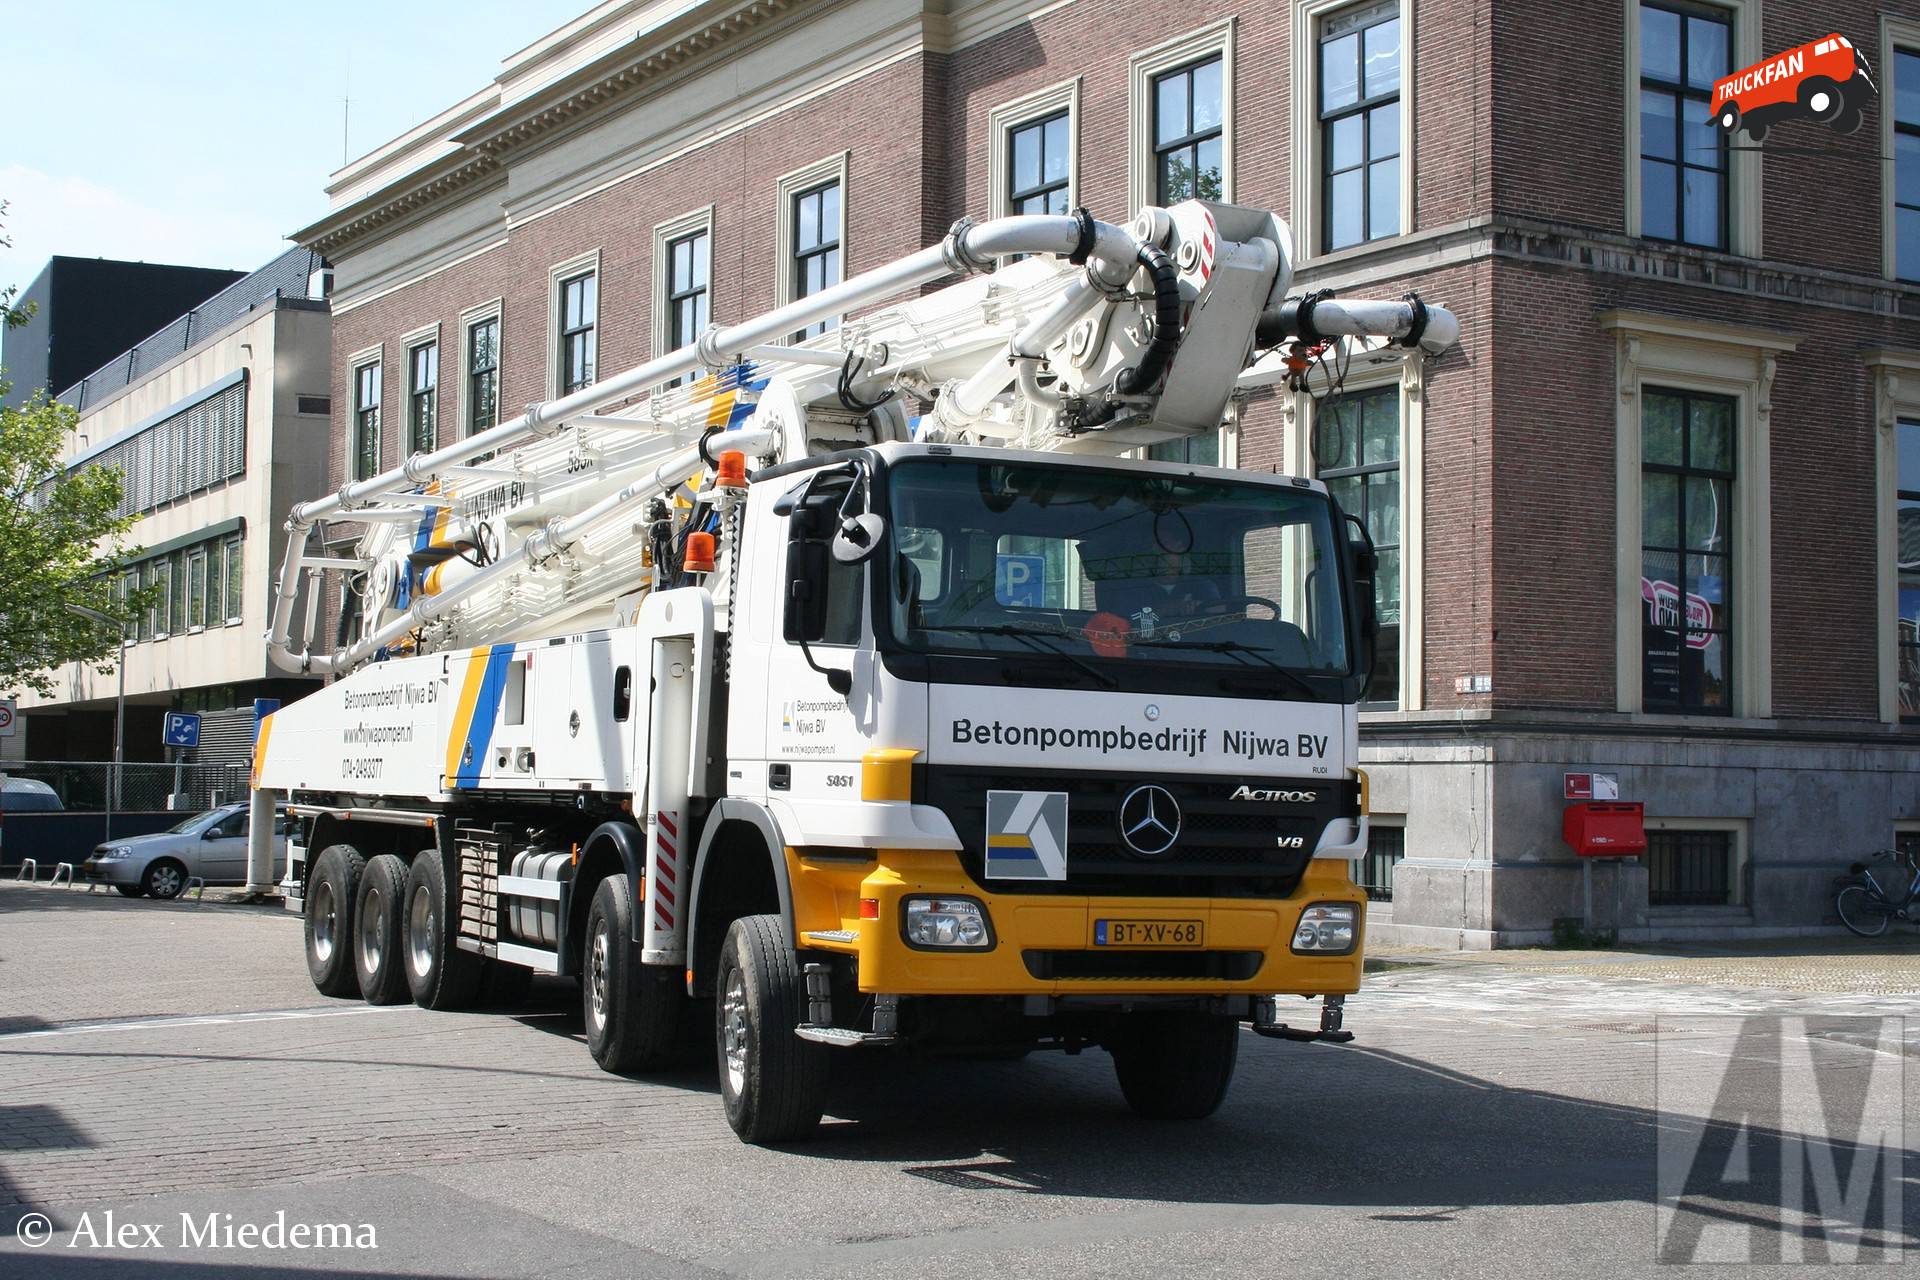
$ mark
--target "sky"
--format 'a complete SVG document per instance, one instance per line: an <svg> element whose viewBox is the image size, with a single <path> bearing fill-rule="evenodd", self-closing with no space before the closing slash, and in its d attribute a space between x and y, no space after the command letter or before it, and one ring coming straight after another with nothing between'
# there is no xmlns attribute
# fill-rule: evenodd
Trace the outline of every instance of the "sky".
<svg viewBox="0 0 1920 1280"><path fill-rule="evenodd" d="M252 270L289 247L284 237L325 213L327 176L343 162L343 99L348 99L344 144L351 157L362 155L479 89L497 75L503 58L589 9L594 0L331 0L321 5L281 0L0 0L0 35L7 103L0 143L0 200L10 205L0 223L0 288L29 285L53 254Z"/></svg>

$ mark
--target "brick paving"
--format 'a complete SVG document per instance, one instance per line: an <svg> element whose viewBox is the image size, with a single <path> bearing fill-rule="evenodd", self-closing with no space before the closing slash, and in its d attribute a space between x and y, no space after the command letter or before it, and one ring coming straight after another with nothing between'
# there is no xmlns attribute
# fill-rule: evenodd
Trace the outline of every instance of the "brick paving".
<svg viewBox="0 0 1920 1280"><path fill-rule="evenodd" d="M1476 1230L1508 1241L1515 1259L1604 1238L1582 1257L1605 1267L1646 1262L1652 1140L1659 1128L1654 1066L1667 1045L1710 1046L1702 1014L1907 1014L1907 1053L1920 1051L1920 999L1617 978L1618 963L1506 964L1483 960L1418 965L1373 975L1348 1010L1359 1043L1347 1050L1244 1038L1239 1076L1221 1117L1200 1128L1146 1126L1124 1112L1105 1053L981 1064L842 1054L828 1123L817 1142L788 1152L743 1148L724 1125L708 1068L635 1082L600 1073L581 1045L573 984L544 979L520 1008L452 1015L323 999L306 986L295 918L239 908L186 909L41 891L0 894L0 972L9 980L11 1030L0 1029L0 1275L10 1275L11 1223L30 1207L68 1223L91 1205L347 1205L380 1220L395 1244L379 1265L435 1274L852 1274L875 1265L914 1272L985 1249L1014 1267L1084 1275L1177 1253L1230 1271L1226 1240L1265 1250L1338 1229L1355 1265L1405 1256L1407 1223L1481 1206ZM546 1263L463 1253L481 1220ZM1857 1075L1876 1055L1828 1038L1826 1069ZM1428 1260L1471 1262L1473 1236L1453 1237ZM576 1271L563 1247L603 1261L606 1271ZM427 1206L396 1218L394 1196ZM1346 1205L1389 1206L1370 1217Z"/></svg>

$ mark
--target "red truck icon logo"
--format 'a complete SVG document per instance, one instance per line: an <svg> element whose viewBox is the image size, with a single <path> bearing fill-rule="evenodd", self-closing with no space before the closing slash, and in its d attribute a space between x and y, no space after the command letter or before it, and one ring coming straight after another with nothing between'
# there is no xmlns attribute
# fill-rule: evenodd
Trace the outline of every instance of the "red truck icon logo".
<svg viewBox="0 0 1920 1280"><path fill-rule="evenodd" d="M1866 104L1877 92L1866 60L1846 37L1836 33L1762 60L1715 83L1713 94L1713 121L1727 136L1742 128L1753 142L1760 143L1774 124L1790 119L1807 119L1829 125L1842 134L1859 129Z"/></svg>

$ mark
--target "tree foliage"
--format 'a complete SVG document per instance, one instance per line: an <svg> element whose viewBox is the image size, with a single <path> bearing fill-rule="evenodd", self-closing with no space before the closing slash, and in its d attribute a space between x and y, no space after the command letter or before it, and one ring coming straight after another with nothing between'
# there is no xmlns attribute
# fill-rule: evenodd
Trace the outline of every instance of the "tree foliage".
<svg viewBox="0 0 1920 1280"><path fill-rule="evenodd" d="M17 287L10 286L0 290L0 332L24 325L31 316L33 309L31 304L24 307L15 307L12 302L17 295ZM0 232L0 248L10 247L12 241ZM4 217L8 208L8 203L0 199L0 218Z"/></svg>
<svg viewBox="0 0 1920 1280"><path fill-rule="evenodd" d="M123 481L118 468L85 467L69 472L61 465L61 451L78 417L72 408L52 401L42 392L18 408L0 409L0 695L28 688L46 697L55 691L56 668L69 663L89 663L106 670L136 610L148 604L153 589L119 599L113 583L132 550L120 542L134 518L117 514ZM105 621L82 615L73 605L104 615ZM9 388L0 380L0 397Z"/></svg>

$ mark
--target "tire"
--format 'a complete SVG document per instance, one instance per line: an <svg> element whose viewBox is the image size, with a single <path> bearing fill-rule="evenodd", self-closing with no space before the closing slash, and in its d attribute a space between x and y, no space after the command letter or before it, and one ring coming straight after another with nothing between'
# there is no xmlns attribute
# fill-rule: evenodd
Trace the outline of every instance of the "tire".
<svg viewBox="0 0 1920 1280"><path fill-rule="evenodd" d="M358 989L369 1005L400 1004L410 998L405 969L405 920L408 867L400 857L391 853L376 856L365 865L355 902L351 952Z"/></svg>
<svg viewBox="0 0 1920 1280"><path fill-rule="evenodd" d="M458 948L446 924L456 905L448 892L439 851L428 848L414 855L406 882L404 971L411 996L420 1007L443 1011L469 1007L475 1000L485 964L481 955Z"/></svg>
<svg viewBox="0 0 1920 1280"><path fill-rule="evenodd" d="M353 908L366 860L353 846L340 844L327 847L318 857L307 880L304 903L304 936L307 965L313 985L324 995L346 998L360 993L353 965L351 944Z"/></svg>
<svg viewBox="0 0 1920 1280"><path fill-rule="evenodd" d="M1121 1036L1110 1046L1121 1090L1133 1112L1149 1119L1192 1121L1212 1115L1223 1102L1235 1070L1240 1036L1239 1022L1229 1016L1191 1014L1135 1015L1128 1019Z"/></svg>
<svg viewBox="0 0 1920 1280"><path fill-rule="evenodd" d="M581 982L583 1017L589 1050L602 1069L619 1075L657 1071L673 1064L681 1044L681 1012L686 999L676 969L641 964L639 944L633 940L633 906L628 877L624 873L607 877L596 888L588 916L581 963Z"/></svg>
<svg viewBox="0 0 1920 1280"><path fill-rule="evenodd" d="M1736 103L1728 102L1721 109L1715 119L1723 135L1731 139L1740 127L1741 113Z"/></svg>
<svg viewBox="0 0 1920 1280"><path fill-rule="evenodd" d="M1764 122L1748 121L1744 126L1750 143L1757 145L1763 143L1769 132L1770 126Z"/></svg>
<svg viewBox="0 0 1920 1280"><path fill-rule="evenodd" d="M178 897L185 888L187 878L185 866L172 858L158 859L148 867L142 878L140 888L143 893L157 899L166 900Z"/></svg>
<svg viewBox="0 0 1920 1280"><path fill-rule="evenodd" d="M1799 87L1797 95L1799 105L1815 121L1823 124L1832 122L1840 116L1845 108L1846 102L1839 85L1826 76L1816 76L1804 81Z"/></svg>
<svg viewBox="0 0 1920 1280"><path fill-rule="evenodd" d="M1864 886L1855 884L1842 888L1835 898L1835 909L1842 923L1853 933L1862 937L1877 937L1887 932L1892 913L1877 901L1872 893Z"/></svg>
<svg viewBox="0 0 1920 1280"><path fill-rule="evenodd" d="M718 970L715 1029L722 1098L729 1124L744 1142L763 1144L802 1139L815 1131L825 1107L827 1047L795 1036L802 1012L802 976L796 955L788 945L778 915L757 915L734 921L725 939Z"/></svg>
<svg viewBox="0 0 1920 1280"><path fill-rule="evenodd" d="M1842 110L1833 120L1830 127L1838 134L1849 135L1856 133L1860 128L1864 120L1864 112L1860 103L1854 102L1843 106Z"/></svg>
<svg viewBox="0 0 1920 1280"><path fill-rule="evenodd" d="M121 895L135 899L145 896L146 891L141 885L115 885L114 887Z"/></svg>

